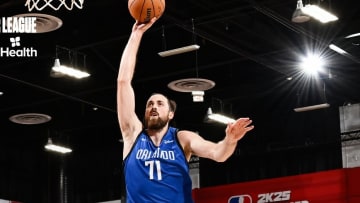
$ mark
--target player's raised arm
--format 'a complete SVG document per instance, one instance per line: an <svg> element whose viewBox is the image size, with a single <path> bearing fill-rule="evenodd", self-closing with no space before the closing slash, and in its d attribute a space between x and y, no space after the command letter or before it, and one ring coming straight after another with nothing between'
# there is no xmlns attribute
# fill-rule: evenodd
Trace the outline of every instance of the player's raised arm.
<svg viewBox="0 0 360 203"><path fill-rule="evenodd" d="M149 23L145 24L140 24L139 25L137 21L133 26L132 31L127 44L122 54L119 70L117 82L117 106L118 118L120 127L124 142L124 144L128 143L132 143L136 136L142 129L142 123L138 118L135 112L135 96L133 88L131 84L133 78L136 62L137 53L139 48L142 37L145 31L150 28L152 24L157 20L154 17Z"/></svg>

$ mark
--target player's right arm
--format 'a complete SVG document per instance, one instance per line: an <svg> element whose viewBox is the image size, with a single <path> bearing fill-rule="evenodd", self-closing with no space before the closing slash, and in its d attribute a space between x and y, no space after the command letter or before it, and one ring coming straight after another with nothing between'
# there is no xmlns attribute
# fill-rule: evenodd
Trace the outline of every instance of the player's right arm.
<svg viewBox="0 0 360 203"><path fill-rule="evenodd" d="M131 84L133 78L136 62L137 53L139 48L142 37L144 33L157 19L153 19L153 20L146 24L142 24L138 25L137 22L133 25L132 31L127 44L122 54L119 70L117 82L117 114L122 136L124 141L124 145L123 156L125 158L130 150L137 136L142 129L142 124L135 112L135 96L133 88Z"/></svg>

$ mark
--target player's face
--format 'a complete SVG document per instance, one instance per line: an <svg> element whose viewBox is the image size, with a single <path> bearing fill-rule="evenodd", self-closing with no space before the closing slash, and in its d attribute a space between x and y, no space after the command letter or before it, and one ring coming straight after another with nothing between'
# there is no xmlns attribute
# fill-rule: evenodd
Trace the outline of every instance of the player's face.
<svg viewBox="0 0 360 203"><path fill-rule="evenodd" d="M145 112L145 127L148 129L158 130L161 129L167 125L169 121L173 118L173 112L170 112L170 108L169 106L168 99L164 96L160 94L156 94L151 96L147 102Z"/></svg>

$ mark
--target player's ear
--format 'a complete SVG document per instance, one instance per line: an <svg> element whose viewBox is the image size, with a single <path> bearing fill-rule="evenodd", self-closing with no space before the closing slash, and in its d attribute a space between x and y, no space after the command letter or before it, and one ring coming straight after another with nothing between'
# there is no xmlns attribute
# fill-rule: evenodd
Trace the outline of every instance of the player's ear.
<svg viewBox="0 0 360 203"><path fill-rule="evenodd" d="M172 111L170 111L168 117L170 120L174 118L174 112Z"/></svg>

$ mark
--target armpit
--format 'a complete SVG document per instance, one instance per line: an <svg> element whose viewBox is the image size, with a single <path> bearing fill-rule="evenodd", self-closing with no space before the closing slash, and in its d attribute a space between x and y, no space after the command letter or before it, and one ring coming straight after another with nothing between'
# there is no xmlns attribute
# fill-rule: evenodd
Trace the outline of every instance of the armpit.
<svg viewBox="0 0 360 203"><path fill-rule="evenodd" d="M190 144L189 133L188 135L187 131L179 131L178 134L178 139L181 146L184 152L186 159L189 161L191 157L192 153L191 146L190 148Z"/></svg>

